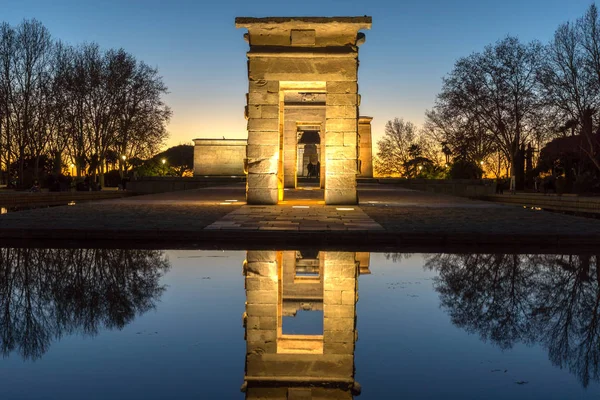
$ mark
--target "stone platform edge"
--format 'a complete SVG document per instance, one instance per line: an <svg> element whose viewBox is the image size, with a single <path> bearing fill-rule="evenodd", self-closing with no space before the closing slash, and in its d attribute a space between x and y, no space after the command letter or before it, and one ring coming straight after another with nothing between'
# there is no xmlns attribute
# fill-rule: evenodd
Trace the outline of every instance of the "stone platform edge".
<svg viewBox="0 0 600 400"><path fill-rule="evenodd" d="M312 247L322 250L375 251L397 250L439 253L451 251L482 253L484 248L491 251L544 253L572 251L595 252L600 246L600 234L592 235L565 235L549 233L537 234L484 234L477 232L459 233L366 231L270 231L206 230L193 231L187 230L99 230L88 231L75 229L0 229L0 239L3 246L39 247L86 247L178 249L292 249Z"/></svg>

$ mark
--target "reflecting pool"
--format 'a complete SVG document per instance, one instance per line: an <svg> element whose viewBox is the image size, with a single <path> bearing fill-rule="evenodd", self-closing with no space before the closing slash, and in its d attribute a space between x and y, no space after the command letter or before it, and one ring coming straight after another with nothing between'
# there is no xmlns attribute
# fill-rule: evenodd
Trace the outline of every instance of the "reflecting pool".
<svg viewBox="0 0 600 400"><path fill-rule="evenodd" d="M134 250L128 249L34 249L0 248L0 399L389 399L394 398L417 399L597 399L600 395L600 272L597 255L487 254L415 254L320 251L316 249L269 251Z"/></svg>

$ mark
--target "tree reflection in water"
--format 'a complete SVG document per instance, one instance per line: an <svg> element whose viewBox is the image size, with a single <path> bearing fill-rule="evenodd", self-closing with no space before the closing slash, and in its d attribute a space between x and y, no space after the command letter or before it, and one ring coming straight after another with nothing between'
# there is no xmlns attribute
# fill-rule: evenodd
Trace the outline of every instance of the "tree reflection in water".
<svg viewBox="0 0 600 400"><path fill-rule="evenodd" d="M551 362L561 368L565 367L579 378L585 388L591 380L600 381L599 365L600 351L600 255L527 255L505 254L439 254L426 257L425 267L439 272L433 284L439 293L442 306L448 311L454 324L472 333L478 333L483 340L489 340L503 349L511 348L516 343L534 344L539 343L548 349Z"/></svg>
<svg viewBox="0 0 600 400"><path fill-rule="evenodd" d="M5 358L16 349L24 359L38 359L48 350L52 341L65 335L77 333L88 336L94 336L102 329L121 329L135 318L153 308L165 289L158 281L169 268L169 262L162 251L117 249L43 249L1 248L0 253L0 350Z"/></svg>

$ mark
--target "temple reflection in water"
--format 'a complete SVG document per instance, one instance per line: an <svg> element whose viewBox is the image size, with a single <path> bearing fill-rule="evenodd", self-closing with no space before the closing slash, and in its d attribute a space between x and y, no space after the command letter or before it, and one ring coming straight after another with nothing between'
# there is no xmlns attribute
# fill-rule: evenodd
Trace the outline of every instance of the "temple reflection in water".
<svg viewBox="0 0 600 400"><path fill-rule="evenodd" d="M319 251L305 251L248 251L244 267L246 295L246 309L244 316L246 343L246 361L244 382L242 388L248 399L351 399L360 393L360 386L355 380L354 350L357 337L356 326L356 303L358 299L358 276L369 272L370 253ZM290 317L294 318L299 313L312 314L313 326L298 327L290 329L286 326Z"/></svg>
<svg viewBox="0 0 600 400"><path fill-rule="evenodd" d="M379 254L307 250L222 252L115 249L36 249L0 248L0 398L82 398L78 387L62 384L84 370L78 382L90 399L122 398L126 390L137 391L146 399L169 398L177 389L183 398L310 399L350 399L362 392L356 378L365 386L360 398L392 398L399 384L407 390L406 398L441 398L448 392L452 398L486 398L490 385L504 384L496 397L509 398L518 390L531 388L535 398L597 398L600 391L600 255L587 253L573 254ZM362 342L357 342L358 275L367 273L374 272L361 287L360 315ZM179 365L178 374L165 375L163 366ZM462 385L465 380L483 382L479 387ZM107 374L99 386L97 370ZM149 392L147 382L161 382ZM245 301L244 328L239 324ZM245 257L243 283L239 272ZM459 360L466 368L453 368Z"/></svg>

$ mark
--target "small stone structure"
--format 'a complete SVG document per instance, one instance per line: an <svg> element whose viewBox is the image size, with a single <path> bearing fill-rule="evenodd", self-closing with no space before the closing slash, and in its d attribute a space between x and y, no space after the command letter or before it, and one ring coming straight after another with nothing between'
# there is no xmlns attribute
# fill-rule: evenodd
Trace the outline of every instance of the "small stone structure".
<svg viewBox="0 0 600 400"><path fill-rule="evenodd" d="M359 148L359 177L364 178L373 178L372 151L372 138L371 125L372 117L360 116L358 124L358 131L360 139Z"/></svg>
<svg viewBox="0 0 600 400"><path fill-rule="evenodd" d="M236 18L236 27L249 29L245 37L251 48L247 54L249 86L246 110L248 136L247 157L248 174L246 195L248 204L276 204L283 199L283 187L295 187L298 174L298 134L308 130L319 131L319 158L321 166L321 180L326 204L357 204L356 182L359 166L359 137L358 108L360 101L357 82L358 72L358 46L364 42L366 36L358 30L371 28L371 17L302 17Z"/></svg>
<svg viewBox="0 0 600 400"><path fill-rule="evenodd" d="M246 310L243 317L246 343L246 363L243 389L246 393L246 399L287 399L322 398L351 399L361 391L354 378L354 351L357 334L356 327L357 279L361 273L369 273L369 253L338 252L276 251L248 251L244 267L246 295ZM296 315L298 310L323 312L323 331L317 334L285 334L283 327L283 317Z"/></svg>
<svg viewBox="0 0 600 400"><path fill-rule="evenodd" d="M246 145L247 141L242 139L194 139L194 176L244 176L244 160L246 156Z"/></svg>

